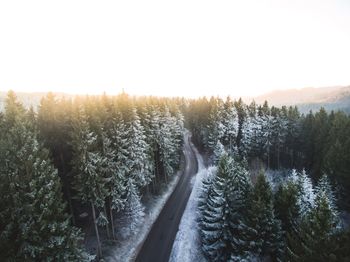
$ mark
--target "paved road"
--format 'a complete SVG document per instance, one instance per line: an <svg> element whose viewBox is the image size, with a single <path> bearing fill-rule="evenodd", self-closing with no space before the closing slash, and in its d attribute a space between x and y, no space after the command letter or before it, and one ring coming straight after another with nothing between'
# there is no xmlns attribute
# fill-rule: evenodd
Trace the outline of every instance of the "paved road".
<svg viewBox="0 0 350 262"><path fill-rule="evenodd" d="M136 258L136 262L167 262L169 259L175 237L178 230L179 223L189 198L192 188L190 183L192 176L197 173L198 166L196 157L191 147L189 134L185 134L184 152L186 164L185 169L178 182L177 186L165 205L153 226Z"/></svg>

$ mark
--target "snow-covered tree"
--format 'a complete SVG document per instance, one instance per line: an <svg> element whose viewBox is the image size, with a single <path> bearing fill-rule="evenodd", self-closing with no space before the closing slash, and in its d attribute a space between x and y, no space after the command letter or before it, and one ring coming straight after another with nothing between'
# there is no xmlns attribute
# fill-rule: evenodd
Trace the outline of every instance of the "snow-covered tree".
<svg viewBox="0 0 350 262"><path fill-rule="evenodd" d="M247 155L252 157L259 156L262 150L262 144L261 123L260 118L254 115L250 115L252 116L247 117L245 122L243 123L242 130L242 138L241 143L242 151Z"/></svg>
<svg viewBox="0 0 350 262"><path fill-rule="evenodd" d="M128 179L132 179L137 186L141 187L145 186L150 183L152 174L148 157L147 158L148 146L145 139L144 129L140 122L140 120L135 107L131 107L128 118L126 124L126 147L128 151L126 166L127 168Z"/></svg>
<svg viewBox="0 0 350 262"><path fill-rule="evenodd" d="M115 232L113 210L119 210L123 207L125 200L124 196L126 191L125 166L124 168L120 161L119 163L117 158L118 154L118 150L113 150L112 140L108 138L106 132L102 131L102 151L100 152L102 161L98 171L103 178L105 183L106 189L106 203L103 207L103 211L99 214L98 224L106 227L107 234L110 239L110 235L109 224L111 224L112 234L113 239L115 239ZM109 212L109 221L107 218L107 210L106 205L108 206Z"/></svg>
<svg viewBox="0 0 350 262"><path fill-rule="evenodd" d="M218 165L219 161L221 157L225 152L224 146L222 145L220 141L217 141L217 143L214 149L213 156L213 163L214 165Z"/></svg>
<svg viewBox="0 0 350 262"><path fill-rule="evenodd" d="M96 149L97 136L92 132L89 129L85 113L81 107L78 107L72 122L71 144L73 149L73 157L72 162L74 177L74 186L77 192L77 195L82 202L90 205L92 212L92 216L94 223L97 240L98 257L102 257L101 245L100 241L95 207L103 208L108 192L106 185L106 180L100 172L106 160Z"/></svg>
<svg viewBox="0 0 350 262"><path fill-rule="evenodd" d="M240 261L249 257L252 246L251 240L255 230L249 226L248 214L251 203L251 199L252 185L249 176L249 174L243 163L244 162L234 161L231 157L230 164L231 169L230 178L227 182L229 204L229 223L231 240L230 238L231 261Z"/></svg>
<svg viewBox="0 0 350 262"><path fill-rule="evenodd" d="M209 114L209 123L207 127L208 131L208 148L213 151L218 140L222 142L222 139L224 135L224 126L222 122L223 103L221 99L213 99L213 104L211 110Z"/></svg>
<svg viewBox="0 0 350 262"><path fill-rule="evenodd" d="M160 122L160 131L158 139L159 143L160 151L160 159L163 165L165 173L165 177L166 179L175 172L175 165L176 157L178 152L177 151L174 130L174 124L176 124L167 107L166 106L163 110Z"/></svg>
<svg viewBox="0 0 350 262"><path fill-rule="evenodd" d="M229 251L230 249L230 235L228 215L229 213L229 208L227 200L227 176L229 175L230 169L229 157L227 155L223 155L219 163L219 167L217 173L212 179L207 198L206 207L203 212L201 223L202 248L205 255L212 261L227 261L230 255Z"/></svg>
<svg viewBox="0 0 350 262"><path fill-rule="evenodd" d="M305 170L303 170L300 174L299 172L297 183L299 187L298 198L298 204L300 212L300 214L302 217L306 215L314 205L315 196L312 183Z"/></svg>
<svg viewBox="0 0 350 262"><path fill-rule="evenodd" d="M121 227L123 237L127 237L135 233L138 226L143 222L144 218L144 208L140 200L140 198L138 190L136 185L134 184L132 179L129 179L127 185L127 190L126 201L125 206L123 210L122 229Z"/></svg>
<svg viewBox="0 0 350 262"><path fill-rule="evenodd" d="M238 115L236 109L232 100L228 97L224 104L222 113L221 114L221 121L223 128L223 134L222 141L226 147L230 150L236 145L236 143L238 132Z"/></svg>
<svg viewBox="0 0 350 262"><path fill-rule="evenodd" d="M294 234L291 234L288 238L288 261L330 261L331 257L328 251L329 242L337 227L337 219L332 211L327 194L323 191L319 191L316 197L314 206L311 210L302 220L301 224Z"/></svg>
<svg viewBox="0 0 350 262"><path fill-rule="evenodd" d="M289 180L284 183L280 185L275 195L275 201L274 206L276 213L277 218L282 222L282 229L286 232L290 232L298 225L299 221L300 214L298 202L298 196L299 188L297 184L291 180Z"/></svg>
<svg viewBox="0 0 350 262"><path fill-rule="evenodd" d="M71 226L69 217L66 213L66 206L62 199L61 184L57 172L50 160L48 151L39 143L31 124L25 119L23 114L24 110L9 110L5 109L5 117L12 121L7 132L0 135L0 189L2 200L0 204L0 252L3 261L87 261L91 259L83 250L80 243L82 238L81 232L76 228ZM6 103L11 103L17 99L9 99ZM14 108L12 104L5 108ZM14 103L19 106L18 102Z"/></svg>
<svg viewBox="0 0 350 262"><path fill-rule="evenodd" d="M260 118L261 122L261 132L259 137L260 137L264 151L264 155L266 156L268 169L270 167L271 155L272 146L273 138L273 117L270 115L264 115Z"/></svg>
<svg viewBox="0 0 350 262"><path fill-rule="evenodd" d="M334 223L339 223L339 214L337 206L337 201L334 190L333 189L330 181L327 175L324 174L319 180L315 190L316 197L325 194L327 198L328 202L334 218L335 219ZM340 226L339 224L338 227Z"/></svg>
<svg viewBox="0 0 350 262"><path fill-rule="evenodd" d="M253 253L254 253L260 257L264 257L267 256L271 258L275 261L282 259L284 245L283 244L281 224L279 220L277 220L274 213L273 202L273 198L272 191L270 185L266 180L265 175L259 174L257 178L257 182L254 186L252 197L251 211L250 218L250 222L256 233L255 239L255 243L252 249Z"/></svg>
<svg viewBox="0 0 350 262"><path fill-rule="evenodd" d="M213 179L216 175L217 171L217 166L210 166L204 171L201 172L205 172L205 176L203 177L202 182L201 192L198 203L198 208L202 215L206 208L209 193L211 190L212 183Z"/></svg>

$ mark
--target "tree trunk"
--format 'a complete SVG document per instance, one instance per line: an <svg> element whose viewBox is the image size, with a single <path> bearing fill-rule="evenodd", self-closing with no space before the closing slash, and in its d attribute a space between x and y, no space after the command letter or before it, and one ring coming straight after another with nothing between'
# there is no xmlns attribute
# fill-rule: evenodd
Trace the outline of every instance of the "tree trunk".
<svg viewBox="0 0 350 262"><path fill-rule="evenodd" d="M93 216L93 221L95 229L95 232L97 240L97 251L98 259L102 258L102 253L100 240L99 236L98 225L97 225L95 209L93 202L91 200L90 204L91 203L92 212Z"/></svg>
<svg viewBox="0 0 350 262"><path fill-rule="evenodd" d="M109 227L109 223L107 223L106 226L106 230L108 239L111 239L110 228ZM106 205L104 205L104 211L107 218L107 212ZM108 219L107 220L108 222Z"/></svg>
<svg viewBox="0 0 350 262"><path fill-rule="evenodd" d="M267 152L267 166L269 170L270 164L270 148L268 145Z"/></svg>
<svg viewBox="0 0 350 262"><path fill-rule="evenodd" d="M76 225L75 220L74 212L72 203L72 199L70 189L70 185L68 181L65 165L64 159L63 156L62 151L60 151L60 159L62 167L62 171L63 175L65 178L63 182L65 184L64 189L66 192L66 193L68 200L68 204L71 215L72 223L74 225Z"/></svg>
<svg viewBox="0 0 350 262"><path fill-rule="evenodd" d="M111 203L111 200L109 200L109 204L110 218L111 223L112 235L113 240L116 240L115 233L114 222L113 211Z"/></svg>

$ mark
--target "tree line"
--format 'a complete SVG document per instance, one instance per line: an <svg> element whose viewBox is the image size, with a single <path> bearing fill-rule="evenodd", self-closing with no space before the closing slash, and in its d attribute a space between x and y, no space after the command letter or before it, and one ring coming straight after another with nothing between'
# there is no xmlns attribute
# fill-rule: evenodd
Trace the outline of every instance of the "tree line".
<svg viewBox="0 0 350 262"><path fill-rule="evenodd" d="M233 101L229 97L225 100L213 97L209 99L203 98L189 101L185 113L186 119L196 144L203 150L211 154L223 147L229 152L234 152L246 158L249 163L257 159L261 160L267 168L276 169L287 168L300 170L305 169L310 175L314 182L321 178L323 174L327 174L333 183L337 185L339 192L343 195L340 200L341 207L350 210L350 116L340 111L327 113L323 108L316 112L311 111L307 114L300 114L297 107L270 107L266 101L263 105L257 105L254 101L248 105L241 100Z"/></svg>
<svg viewBox="0 0 350 262"><path fill-rule="evenodd" d="M143 195L157 193L162 183L166 182L179 168L183 142L184 118L180 109L180 102L174 99L165 99L149 97L137 98L131 97L124 93L114 97L105 95L97 96L76 97L72 99L58 98L50 92L43 97L37 109L26 109L18 100L14 92L10 91L6 99L4 112L0 114L0 190L2 197L0 205L0 252L3 260L20 261L87 261L94 258L82 247L81 214L87 212L90 223L94 226L97 242L97 257L102 257L100 231L103 227L109 239L116 239L115 216L122 212L125 216L131 233L142 219L144 207L140 201Z"/></svg>
<svg viewBox="0 0 350 262"><path fill-rule="evenodd" d="M328 113L322 108L316 113L311 112L306 115L300 114L297 107L269 107L267 101L262 105L257 105L253 102L247 106L242 100L232 101L229 97L225 100L213 97L209 99L203 98L190 101L185 115L196 143L209 158L209 162L214 166L208 168L207 175L202 184L202 194L199 204L200 217L199 221L202 249L209 261L348 261L350 257L348 249L350 242L350 231L344 229L340 217L340 208L345 209L349 208L350 156L350 117L341 111ZM265 169L285 170L289 174L277 185L261 170L258 176L250 172L262 167L255 162L262 162Z"/></svg>
<svg viewBox="0 0 350 262"><path fill-rule="evenodd" d="M348 246L350 242L350 232L343 229L340 220L334 191L327 176L322 176L314 187L306 171L291 171L285 181L278 186L277 190L273 190L265 175L261 173L254 178L254 184L246 161L223 152L216 165L208 169L207 174L202 182L203 186L199 206L200 217L199 221L202 249L209 261L317 261L348 261L350 257Z"/></svg>

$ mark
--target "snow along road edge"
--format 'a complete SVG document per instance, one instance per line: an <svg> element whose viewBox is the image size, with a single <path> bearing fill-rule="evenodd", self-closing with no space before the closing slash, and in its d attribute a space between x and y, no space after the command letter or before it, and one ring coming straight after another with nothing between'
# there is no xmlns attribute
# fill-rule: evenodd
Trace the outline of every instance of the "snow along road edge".
<svg viewBox="0 0 350 262"><path fill-rule="evenodd" d="M191 183L193 186L191 194L184 212L180 222L179 229L175 239L170 257L169 262L200 262L206 261L201 251L197 212L198 212L198 201L201 191L201 185L203 177L206 171L204 164L203 159L196 148L192 144L198 163L198 172L192 179Z"/></svg>
<svg viewBox="0 0 350 262"><path fill-rule="evenodd" d="M183 168L176 173L176 176L172 182L170 183L168 188L166 192L160 201L160 202L155 211L150 218L151 221L148 221L148 225L146 230L145 230L139 234L140 238L138 242L135 246L134 250L130 256L129 259L130 262L134 262L136 260L137 256L140 251L150 232L151 231L154 224L157 220L162 210L174 191L180 179L180 178L183 174L186 167L185 165ZM184 134L184 139L188 139L189 142L191 139L191 134L187 129ZM186 153L184 146L182 152L184 157ZM195 148L195 154L196 156L198 152ZM193 146L192 142L190 146Z"/></svg>

